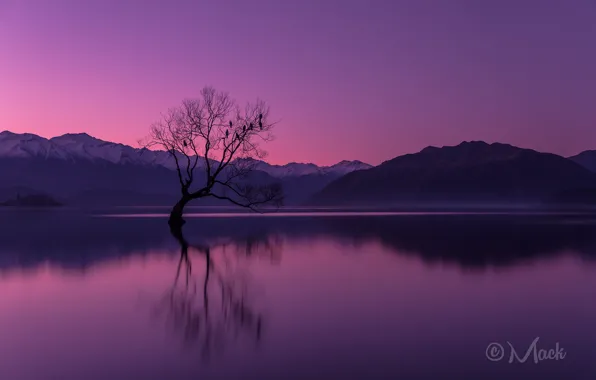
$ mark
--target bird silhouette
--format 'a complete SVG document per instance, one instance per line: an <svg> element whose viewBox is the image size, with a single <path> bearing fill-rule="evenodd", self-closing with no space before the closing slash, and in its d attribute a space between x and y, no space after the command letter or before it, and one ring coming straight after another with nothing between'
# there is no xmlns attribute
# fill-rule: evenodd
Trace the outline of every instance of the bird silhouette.
<svg viewBox="0 0 596 380"><path fill-rule="evenodd" d="M187 142L185 139L183 142L184 147L187 147Z"/></svg>
<svg viewBox="0 0 596 380"><path fill-rule="evenodd" d="M232 121L229 121L229 125L231 129L232 126Z"/></svg>
<svg viewBox="0 0 596 380"><path fill-rule="evenodd" d="M243 132L247 131L246 130L246 125L244 125L243 128Z"/></svg>
<svg viewBox="0 0 596 380"><path fill-rule="evenodd" d="M229 134L229 130L226 130L225 135L226 138L228 138Z"/></svg>

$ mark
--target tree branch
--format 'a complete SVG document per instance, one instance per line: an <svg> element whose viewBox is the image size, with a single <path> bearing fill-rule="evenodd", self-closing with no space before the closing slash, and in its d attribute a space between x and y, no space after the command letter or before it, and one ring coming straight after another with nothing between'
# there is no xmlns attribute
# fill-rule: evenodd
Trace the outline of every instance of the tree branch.
<svg viewBox="0 0 596 380"><path fill-rule="evenodd" d="M169 110L160 121L152 126L148 146L161 146L172 156L183 196L193 199L209 196L230 201L238 206L252 208L263 204L280 202L281 197L279 188L274 191L272 186L252 186L242 183L254 168L255 161L250 159L262 159L267 153L260 148L258 142L272 141L271 131L275 123L268 122L269 108L260 100L241 109L233 99L225 92L220 92L206 86L200 93L200 98L184 100L180 106ZM195 181L195 171L199 166L200 159L204 161L206 182L200 190L190 191ZM231 197L218 193L218 189L215 185L234 192Z"/></svg>

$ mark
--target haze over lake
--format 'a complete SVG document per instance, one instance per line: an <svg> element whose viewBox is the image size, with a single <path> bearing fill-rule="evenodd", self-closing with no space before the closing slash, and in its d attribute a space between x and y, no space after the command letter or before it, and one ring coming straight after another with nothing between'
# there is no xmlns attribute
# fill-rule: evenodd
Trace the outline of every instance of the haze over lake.
<svg viewBox="0 0 596 380"><path fill-rule="evenodd" d="M301 379L434 379L443 378L476 379L528 378L555 379L593 379L596 372L593 322L596 318L596 218L587 214L466 214L308 213L297 217L288 211L269 218L255 213L249 219L240 214L224 215L208 209L189 219L181 241L172 237L158 209L115 208L91 213L69 210L1 210L0 253L0 358L0 378L13 380L64 379ZM539 348L552 349L558 342L568 355L563 359L509 364L509 350L502 361L494 362L486 358L487 345L495 341L508 349L507 340L523 355L537 336Z"/></svg>

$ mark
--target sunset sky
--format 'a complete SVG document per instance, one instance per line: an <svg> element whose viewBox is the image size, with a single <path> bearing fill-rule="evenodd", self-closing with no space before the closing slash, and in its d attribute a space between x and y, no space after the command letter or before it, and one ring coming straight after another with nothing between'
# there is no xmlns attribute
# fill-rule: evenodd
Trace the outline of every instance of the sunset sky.
<svg viewBox="0 0 596 380"><path fill-rule="evenodd" d="M35 133L47 137L70 132L86 132L99 138L135 145L159 115L185 98L196 96L205 84L227 91L240 102L261 97L271 105L273 117L280 120L275 141L268 146L272 164L293 161L331 164L344 159L358 159L372 164L431 145L453 145L465 140L498 141L568 156L596 146L596 0L292 0L193 0L0 0L0 130Z"/></svg>

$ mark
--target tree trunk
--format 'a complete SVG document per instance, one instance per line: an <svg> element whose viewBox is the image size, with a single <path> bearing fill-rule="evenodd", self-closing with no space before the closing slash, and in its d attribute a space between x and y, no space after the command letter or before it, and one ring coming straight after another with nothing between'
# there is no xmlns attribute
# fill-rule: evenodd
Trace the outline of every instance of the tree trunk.
<svg viewBox="0 0 596 380"><path fill-rule="evenodd" d="M174 206L171 211L168 223L172 227L181 227L185 222L183 218L184 206L192 199L189 197L183 196Z"/></svg>

